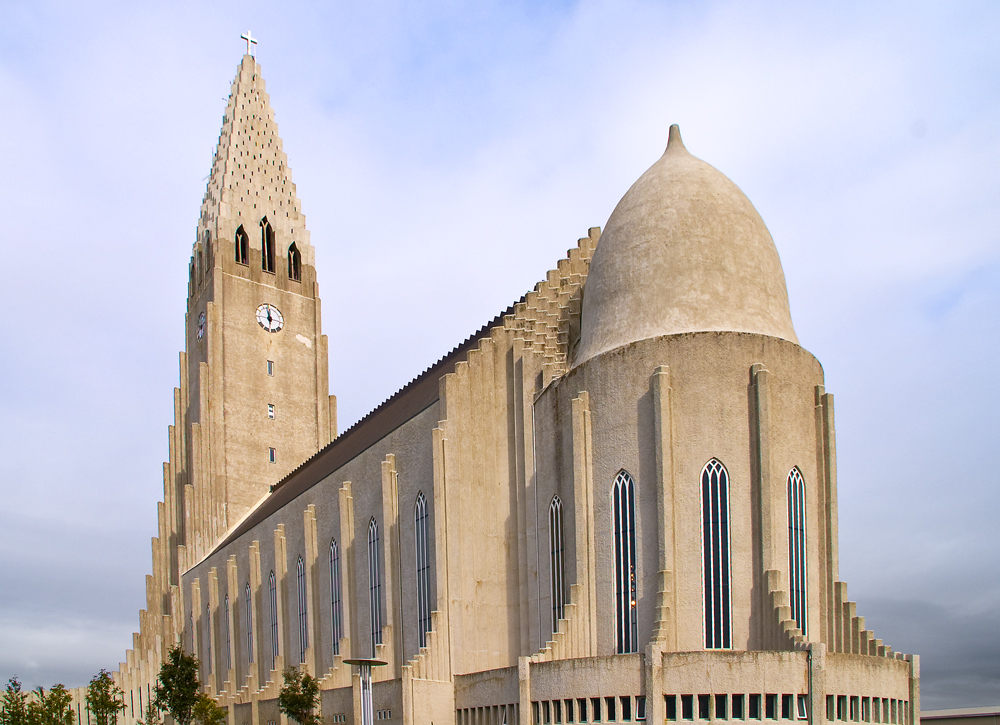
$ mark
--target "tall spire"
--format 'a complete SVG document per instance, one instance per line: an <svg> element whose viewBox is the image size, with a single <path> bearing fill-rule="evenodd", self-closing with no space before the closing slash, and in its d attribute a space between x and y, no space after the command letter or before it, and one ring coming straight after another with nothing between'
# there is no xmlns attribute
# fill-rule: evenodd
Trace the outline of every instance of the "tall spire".
<svg viewBox="0 0 1000 725"><path fill-rule="evenodd" d="M200 226L212 232L212 237L231 234L239 225L244 224L251 239L255 236L252 230L265 215L272 226L295 241L305 264L314 265L314 256L299 201L266 90L259 63L250 54L244 55L232 85L209 180L202 204Z"/></svg>

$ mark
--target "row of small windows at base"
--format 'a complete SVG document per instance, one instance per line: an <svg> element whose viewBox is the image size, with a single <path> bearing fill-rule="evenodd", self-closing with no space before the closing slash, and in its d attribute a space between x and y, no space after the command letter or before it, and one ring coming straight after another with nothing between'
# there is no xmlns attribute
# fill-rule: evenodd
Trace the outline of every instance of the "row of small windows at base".
<svg viewBox="0 0 1000 725"><path fill-rule="evenodd" d="M881 723L892 725L909 725L911 717L910 706L908 701L891 698L868 697L839 695L827 695L826 702L826 720L831 721Z"/></svg>
<svg viewBox="0 0 1000 725"><path fill-rule="evenodd" d="M808 720L807 695L765 693L742 694L698 694L664 695L664 715L666 721L721 720Z"/></svg>
<svg viewBox="0 0 1000 725"><path fill-rule="evenodd" d="M591 723L646 721L646 697L626 695L539 701L532 702L532 725L551 725L565 723Z"/></svg>

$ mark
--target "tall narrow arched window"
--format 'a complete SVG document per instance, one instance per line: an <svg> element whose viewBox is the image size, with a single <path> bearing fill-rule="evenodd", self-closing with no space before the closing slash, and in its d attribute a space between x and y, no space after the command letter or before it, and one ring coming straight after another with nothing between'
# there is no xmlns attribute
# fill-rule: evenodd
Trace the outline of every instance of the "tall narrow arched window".
<svg viewBox="0 0 1000 725"><path fill-rule="evenodd" d="M260 220L261 236L262 264L262 271L270 273L275 273L275 249L274 232L272 227L266 217Z"/></svg>
<svg viewBox="0 0 1000 725"><path fill-rule="evenodd" d="M235 256L235 261L240 264L249 265L249 242L248 235L241 224L236 231L234 240Z"/></svg>
<svg viewBox="0 0 1000 725"><path fill-rule="evenodd" d="M339 646L340 640L343 636L342 613L342 587L341 583L339 550L337 542L333 538L330 545L330 569L331 591L331 603L333 650L334 656L339 655Z"/></svg>
<svg viewBox="0 0 1000 725"><path fill-rule="evenodd" d="M373 517L370 522L368 536L369 579L370 589L370 616L372 651L372 656L375 657L375 646L382 643L382 611L381 572L379 552L379 534L377 520Z"/></svg>
<svg viewBox="0 0 1000 725"><path fill-rule="evenodd" d="M252 603L252 598L250 585L248 581L245 586L245 611L247 639L247 660L250 665L254 662L253 622Z"/></svg>
<svg viewBox="0 0 1000 725"><path fill-rule="evenodd" d="M637 597L636 544L634 491L635 487L632 476L622 469L615 478L613 489L613 508L615 539L615 584L617 653L636 653L638 644L637 627Z"/></svg>
<svg viewBox="0 0 1000 725"><path fill-rule="evenodd" d="M269 601L271 652L271 670L275 670L276 661L279 654L278 622L277 603L277 592L275 575L273 569L269 576Z"/></svg>
<svg viewBox="0 0 1000 725"><path fill-rule="evenodd" d="M419 492L414 507L416 569L418 642L420 647L426 646L426 634L431 628L430 560L429 555L429 517L427 500L423 492Z"/></svg>
<svg viewBox="0 0 1000 725"><path fill-rule="evenodd" d="M552 500L549 509L550 576L550 590L552 609L552 632L558 631L558 621L564 617L565 609L564 560L563 527L563 519L562 502L557 494Z"/></svg>
<svg viewBox="0 0 1000 725"><path fill-rule="evenodd" d="M804 636L806 632L807 622L806 611L806 586L807 580L806 543L805 482L798 467L792 467L787 479L789 570L790 605L792 616Z"/></svg>
<svg viewBox="0 0 1000 725"><path fill-rule="evenodd" d="M224 599L224 619L223 624L225 633L226 670L232 669L231 650L230 611L228 593Z"/></svg>
<svg viewBox="0 0 1000 725"><path fill-rule="evenodd" d="M301 255L294 242L288 247L288 278L293 281L301 281Z"/></svg>
<svg viewBox="0 0 1000 725"><path fill-rule="evenodd" d="M204 255L202 250L198 250L197 256L198 260L198 275L199 283L205 279L205 274Z"/></svg>
<svg viewBox="0 0 1000 725"><path fill-rule="evenodd" d="M206 603L206 619L207 623L206 632L206 664L207 672L210 676L213 672L213 623L213 619L210 604Z"/></svg>
<svg viewBox="0 0 1000 725"><path fill-rule="evenodd" d="M702 506L703 567L705 620L705 648L731 648L731 621L730 588L731 573L730 556L728 471L719 460L713 459L706 464L701 474Z"/></svg>
<svg viewBox="0 0 1000 725"><path fill-rule="evenodd" d="M308 646L307 609L307 595L305 566L302 557L299 557L297 564L297 585L298 613L300 656L299 662L304 664L306 650Z"/></svg>

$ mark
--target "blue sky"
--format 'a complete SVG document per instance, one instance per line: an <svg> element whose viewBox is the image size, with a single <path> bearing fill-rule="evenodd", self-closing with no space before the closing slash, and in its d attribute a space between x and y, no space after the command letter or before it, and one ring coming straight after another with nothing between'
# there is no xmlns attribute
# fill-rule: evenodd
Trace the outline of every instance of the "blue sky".
<svg viewBox="0 0 1000 725"><path fill-rule="evenodd" d="M149 559L183 331L187 261L228 91L250 27L312 237L331 352L331 391L338 394L342 427L348 426L535 284L589 226L602 226L627 187L661 154L670 123L680 123L688 149L732 177L755 204L775 238L785 268L794 323L802 344L820 359L837 402L842 576L871 628L897 650L922 654L924 708L1000 704L1000 549L994 519L1000 505L998 387L991 381L1000 338L1000 12L996 3L510 2L234 3L62 3L2 1L0 32L0 202L6 319L0 350L0 678L17 672L29 685L78 684L120 660L138 623Z"/></svg>

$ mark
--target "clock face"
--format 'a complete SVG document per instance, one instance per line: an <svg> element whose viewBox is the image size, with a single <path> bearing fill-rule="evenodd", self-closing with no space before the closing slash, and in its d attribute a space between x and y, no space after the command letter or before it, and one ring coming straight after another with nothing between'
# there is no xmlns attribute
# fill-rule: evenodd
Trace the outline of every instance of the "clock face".
<svg viewBox="0 0 1000 725"><path fill-rule="evenodd" d="M266 303L260 305L257 309L256 314L256 318L261 327L267 331L273 333L280 331L283 326L283 316L275 306Z"/></svg>
<svg viewBox="0 0 1000 725"><path fill-rule="evenodd" d="M203 338L205 332L206 322L206 317L204 312L200 312L198 319L197 336L199 340Z"/></svg>

